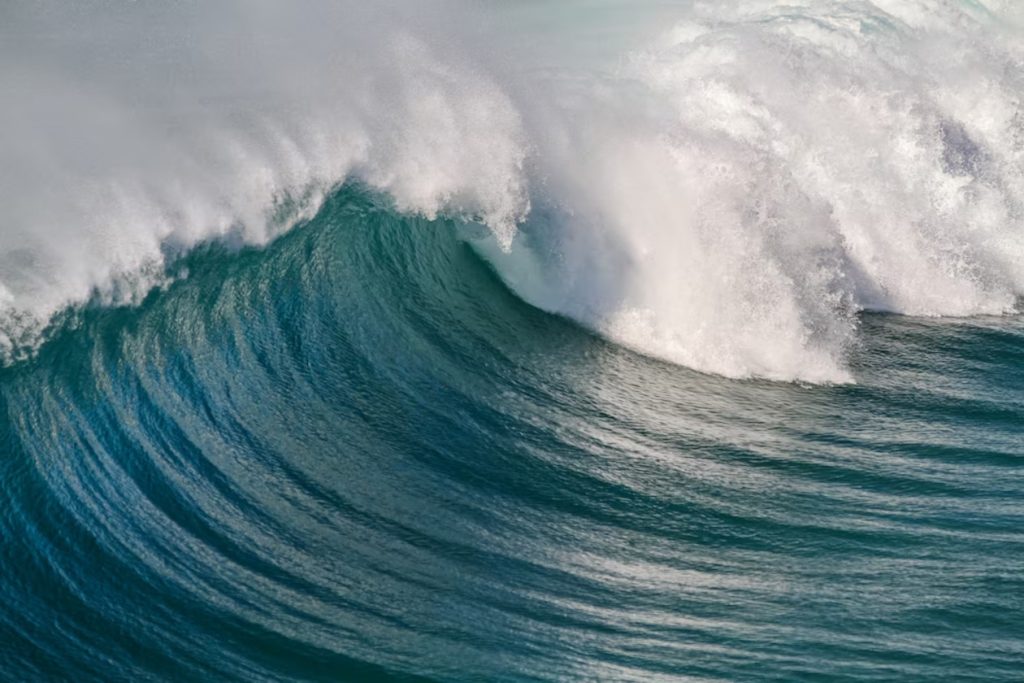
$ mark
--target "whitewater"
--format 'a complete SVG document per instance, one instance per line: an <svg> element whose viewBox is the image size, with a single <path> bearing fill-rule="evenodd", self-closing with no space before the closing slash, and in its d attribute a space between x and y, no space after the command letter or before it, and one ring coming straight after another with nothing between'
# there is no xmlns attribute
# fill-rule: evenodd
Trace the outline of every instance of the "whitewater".
<svg viewBox="0 0 1024 683"><path fill-rule="evenodd" d="M740 2L663 5L566 5L542 22L543 2L520 5L310 3L300 15L273 3L224 4L201 14L148 2L120 8L35 4L9 8L2 38L4 109L0 123L4 224L0 234L0 299L4 354L15 359L37 345L55 315L90 302L125 304L165 280L168 263L202 242L262 245L312 213L331 189L353 178L388 195L400 211L432 217L444 215L488 226L490 238L475 237L508 284L534 305L573 318L622 344L702 371L737 377L839 382L853 380L845 361L863 309L934 317L1014 314L1024 287L1024 46L1013 2L881 1L871 2ZM581 23L573 39L561 40L557 32Z"/></svg>

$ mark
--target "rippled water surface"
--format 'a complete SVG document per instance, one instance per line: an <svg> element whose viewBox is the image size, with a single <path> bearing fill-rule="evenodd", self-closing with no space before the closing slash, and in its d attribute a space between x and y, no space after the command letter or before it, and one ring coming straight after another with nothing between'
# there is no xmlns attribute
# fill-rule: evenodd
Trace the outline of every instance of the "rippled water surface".
<svg viewBox="0 0 1024 683"><path fill-rule="evenodd" d="M0 373L0 675L7 680L942 680L1012 681L1024 677L1024 324L1016 317L945 321L865 314L850 364L856 384L820 385L726 380L638 355L518 300L476 252L466 226L399 216L377 195L349 186L335 193L318 216L261 251L205 247L178 265L178 279L134 308L91 307L73 314L35 356Z"/></svg>

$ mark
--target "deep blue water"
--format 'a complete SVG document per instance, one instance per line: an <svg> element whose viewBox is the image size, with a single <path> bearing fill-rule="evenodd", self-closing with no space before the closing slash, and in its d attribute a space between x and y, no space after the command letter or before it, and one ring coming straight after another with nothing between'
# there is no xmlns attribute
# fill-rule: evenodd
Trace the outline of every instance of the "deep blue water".
<svg viewBox="0 0 1024 683"><path fill-rule="evenodd" d="M458 224L399 216L376 196L349 186L338 191L315 218L262 250L199 249L177 264L182 277L135 307L92 307L64 316L36 356L0 370L0 679L12 681L717 680L810 681L1011 681L1024 679L1024 323L1018 318L935 320L865 314L850 364L857 383L835 386L724 380L638 355L522 302L505 288Z"/></svg>

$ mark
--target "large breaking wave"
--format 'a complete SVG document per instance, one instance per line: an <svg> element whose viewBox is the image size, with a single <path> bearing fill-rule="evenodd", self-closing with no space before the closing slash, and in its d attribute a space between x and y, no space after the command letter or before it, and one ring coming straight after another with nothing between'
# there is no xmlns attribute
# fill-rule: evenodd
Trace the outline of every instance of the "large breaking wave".
<svg viewBox="0 0 1024 683"><path fill-rule="evenodd" d="M88 302L129 303L168 278L168 265L199 243L263 244L313 212L331 189L351 178L390 196L400 211L480 223L490 229L470 238L514 290L538 307L568 316L631 348L708 372L789 380L848 381L847 352L857 337L857 312L867 309L933 316L1012 313L1024 288L1024 57L1019 10L1000 2L751 2L605 5L599 17L580 4L503 6L456 3L226 4L200 11L142 2L122 9L46 4L7 8L0 47L5 106L0 114L0 184L5 211L0 233L0 339L9 360L37 346L55 315Z"/></svg>

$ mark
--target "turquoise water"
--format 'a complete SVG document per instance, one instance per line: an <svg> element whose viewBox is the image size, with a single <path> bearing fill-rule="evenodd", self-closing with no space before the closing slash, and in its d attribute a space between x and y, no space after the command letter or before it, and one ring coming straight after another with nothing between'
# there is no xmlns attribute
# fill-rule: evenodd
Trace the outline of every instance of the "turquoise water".
<svg viewBox="0 0 1024 683"><path fill-rule="evenodd" d="M331 0L192 3L38 0L0 5L0 682L98 681L779 681L1024 681L1024 4L1010 0Z"/></svg>
<svg viewBox="0 0 1024 683"><path fill-rule="evenodd" d="M1024 329L1019 316L938 320L864 313L849 361L855 384L825 385L723 379L637 354L519 300L474 249L474 230L458 223L398 215L383 196L350 184L333 193L318 215L264 249L200 248L172 268L181 277L133 307L92 306L67 315L34 357L0 370L0 678L13 681L214 680L730 680L800 681L883 680L1014 681L1024 677Z"/></svg>

